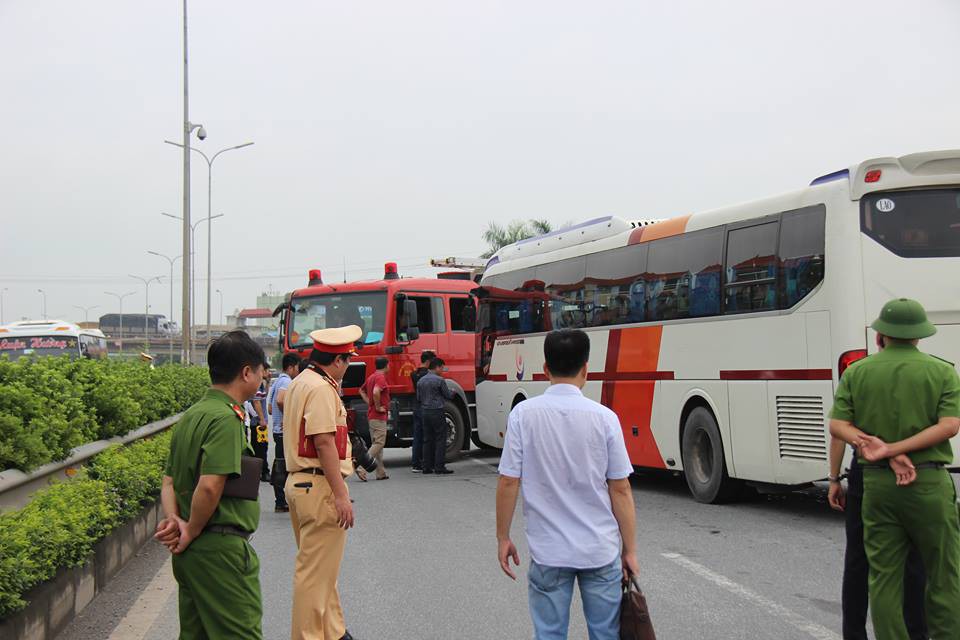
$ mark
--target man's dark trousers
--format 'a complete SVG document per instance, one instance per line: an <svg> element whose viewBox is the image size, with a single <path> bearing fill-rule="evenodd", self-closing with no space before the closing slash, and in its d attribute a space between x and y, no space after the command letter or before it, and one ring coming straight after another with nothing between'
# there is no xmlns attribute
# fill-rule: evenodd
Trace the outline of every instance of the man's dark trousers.
<svg viewBox="0 0 960 640"><path fill-rule="evenodd" d="M275 445L275 453L273 469L271 473L271 481L273 485L275 494L275 506L278 508L284 508L288 506L286 500L284 489L287 477L283 444L283 438L282 433L274 433L273 437Z"/></svg>
<svg viewBox="0 0 960 640"><path fill-rule="evenodd" d="M867 640L866 625L868 605L868 585L869 565L864 546L864 528L861 516L863 493L863 471L856 463L849 471L845 510L846 522L846 545L842 592L842 623L844 640ZM911 640L927 640L928 636L924 613L924 600L926 579L921 557L915 548L908 554L904 577L904 618Z"/></svg>
<svg viewBox="0 0 960 640"><path fill-rule="evenodd" d="M431 472L445 469L445 454L447 435L447 425L443 409L422 409L423 437L423 472Z"/></svg>
<svg viewBox="0 0 960 640"><path fill-rule="evenodd" d="M412 454L412 467L416 469L422 468L423 458L423 429L422 410L417 402L413 412L413 431Z"/></svg>

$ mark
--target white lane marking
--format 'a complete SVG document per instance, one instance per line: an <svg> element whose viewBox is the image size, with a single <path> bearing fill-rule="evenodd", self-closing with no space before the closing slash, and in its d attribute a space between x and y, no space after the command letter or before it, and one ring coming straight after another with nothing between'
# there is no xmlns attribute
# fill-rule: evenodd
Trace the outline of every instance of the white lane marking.
<svg viewBox="0 0 960 640"><path fill-rule="evenodd" d="M114 629L108 640L143 640L161 613L169 597L176 592L177 585L172 573L172 560L168 557L157 573L124 617Z"/></svg>
<svg viewBox="0 0 960 640"><path fill-rule="evenodd" d="M468 460L474 463L482 466L488 469L492 469L493 471L498 473L498 466L489 463L481 460L470 457Z"/></svg>
<svg viewBox="0 0 960 640"><path fill-rule="evenodd" d="M751 602L772 615L781 619L792 626L808 634L818 640L841 640L841 636L830 630L755 592L701 565L678 553L665 553L661 556L682 566L695 574L740 597Z"/></svg>

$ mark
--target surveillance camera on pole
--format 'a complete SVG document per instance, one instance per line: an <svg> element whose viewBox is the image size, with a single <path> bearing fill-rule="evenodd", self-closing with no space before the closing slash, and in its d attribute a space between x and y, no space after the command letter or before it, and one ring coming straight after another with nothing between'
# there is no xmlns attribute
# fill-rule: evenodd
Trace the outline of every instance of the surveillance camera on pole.
<svg viewBox="0 0 960 640"><path fill-rule="evenodd" d="M198 139L202 141L206 139L207 135L207 133L205 129L201 124L198 129L197 134Z"/></svg>

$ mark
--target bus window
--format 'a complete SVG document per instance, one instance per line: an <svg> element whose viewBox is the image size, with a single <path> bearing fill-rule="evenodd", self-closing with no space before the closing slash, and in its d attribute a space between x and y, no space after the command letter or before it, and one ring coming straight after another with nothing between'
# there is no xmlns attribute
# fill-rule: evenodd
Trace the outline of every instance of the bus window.
<svg viewBox="0 0 960 640"><path fill-rule="evenodd" d="M824 279L825 225L825 208L822 204L815 206L784 213L781 224L779 256L781 267L780 292L781 308L790 308L807 296Z"/></svg>
<svg viewBox="0 0 960 640"><path fill-rule="evenodd" d="M585 298L593 304L593 325L622 324L634 322L645 321L646 300L645 296L646 286L642 279L646 271L648 250L648 244L636 244L587 255L586 261Z"/></svg>
<svg viewBox="0 0 960 640"><path fill-rule="evenodd" d="M732 229L728 232L727 241L725 305L725 313L730 314L771 310L776 308L777 250L778 222L771 222L747 227Z"/></svg>
<svg viewBox="0 0 960 640"><path fill-rule="evenodd" d="M579 328L589 324L593 303L585 298L585 258L579 257L544 264L537 267L535 279L526 283L525 290L542 291L549 296L550 304L551 324L556 328Z"/></svg>
<svg viewBox="0 0 960 640"><path fill-rule="evenodd" d="M651 242L646 277L647 319L653 321L714 315L719 313L720 292L719 269L722 255L723 233L722 228L713 228Z"/></svg>
<svg viewBox="0 0 960 640"><path fill-rule="evenodd" d="M863 198L861 225L863 232L897 255L908 258L923 257L960 257L960 189L926 189L914 191L874 193Z"/></svg>

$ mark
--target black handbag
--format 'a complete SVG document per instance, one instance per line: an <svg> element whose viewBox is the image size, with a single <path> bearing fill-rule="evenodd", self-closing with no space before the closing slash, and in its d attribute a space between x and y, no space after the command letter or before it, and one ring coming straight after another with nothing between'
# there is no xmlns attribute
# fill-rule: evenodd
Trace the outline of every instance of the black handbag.
<svg viewBox="0 0 960 640"><path fill-rule="evenodd" d="M645 597L640 589L635 576L631 575L622 585L623 594L621 603L620 620L620 640L656 640L655 634Z"/></svg>
<svg viewBox="0 0 960 640"><path fill-rule="evenodd" d="M260 479L263 468L263 460L258 457L241 455L241 472L239 476L233 476L228 478L225 483L222 496L255 501L258 500Z"/></svg>

